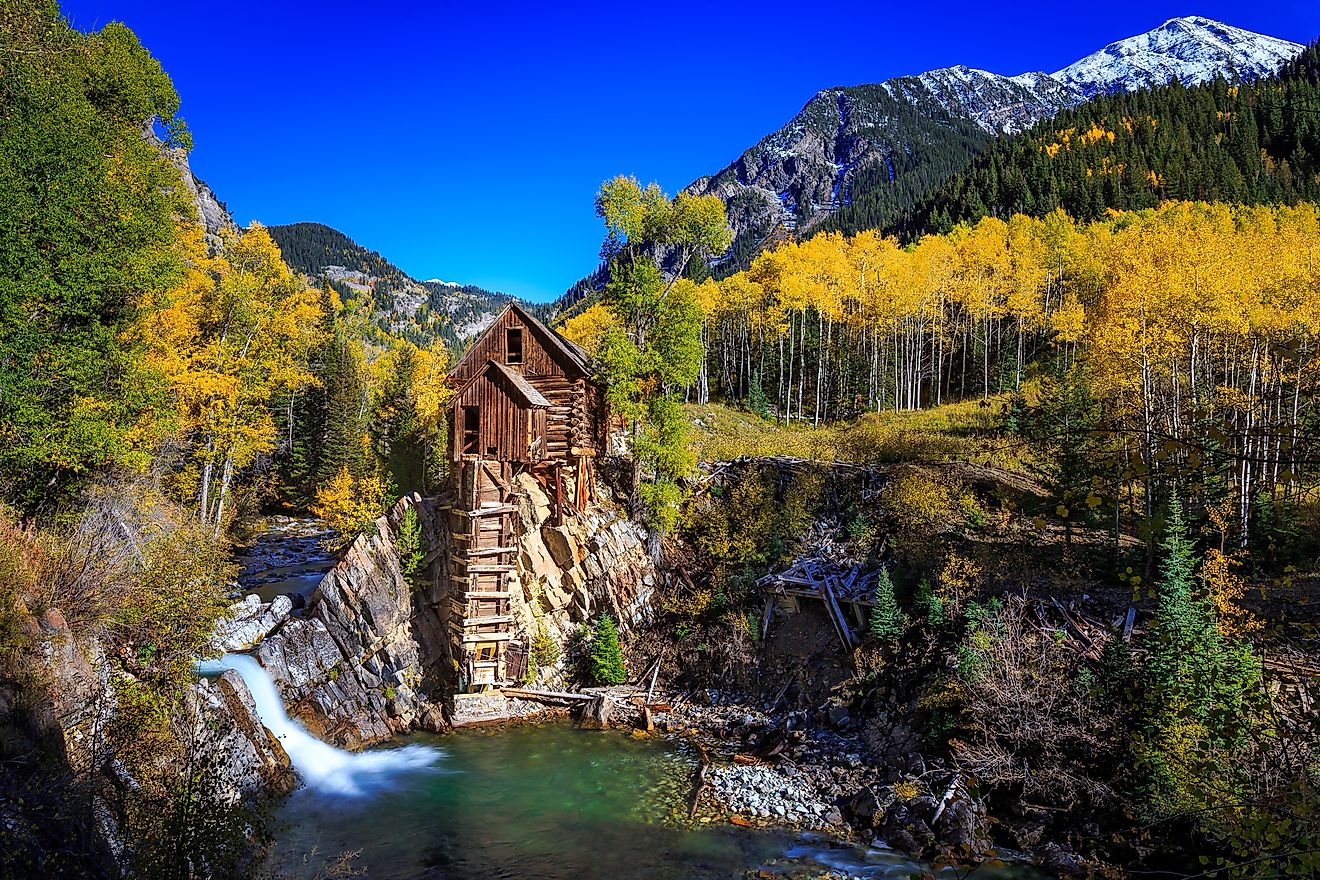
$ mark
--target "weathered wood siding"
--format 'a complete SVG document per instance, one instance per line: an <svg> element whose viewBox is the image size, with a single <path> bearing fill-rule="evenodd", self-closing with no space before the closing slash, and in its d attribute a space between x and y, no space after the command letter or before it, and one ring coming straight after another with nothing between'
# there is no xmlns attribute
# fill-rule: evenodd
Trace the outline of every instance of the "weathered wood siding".
<svg viewBox="0 0 1320 880"><path fill-rule="evenodd" d="M488 361L493 360L503 364L508 364L506 347L507 329L522 329L522 365L514 365L534 384L537 377L561 377L579 372L570 364L561 363L554 353L547 349L540 330L523 322L515 310L509 309L502 313L462 357L450 374L457 382L464 382L483 369Z"/></svg>
<svg viewBox="0 0 1320 880"><path fill-rule="evenodd" d="M545 458L544 444L536 441L546 433L546 415L544 410L527 406L515 397L515 393L497 373L488 372L479 376L456 395L451 410L451 461L459 461L465 453L501 461L529 463ZM477 407L479 421L477 446L470 450L466 448L465 411L468 407Z"/></svg>

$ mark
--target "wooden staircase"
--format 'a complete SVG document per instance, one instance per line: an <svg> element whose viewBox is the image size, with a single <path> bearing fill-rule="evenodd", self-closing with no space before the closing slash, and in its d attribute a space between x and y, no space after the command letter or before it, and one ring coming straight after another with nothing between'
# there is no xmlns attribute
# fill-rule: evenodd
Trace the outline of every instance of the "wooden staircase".
<svg viewBox="0 0 1320 880"><path fill-rule="evenodd" d="M517 506L513 503L512 480L513 464L466 455L461 462L457 481L458 491L451 513L452 550L450 555L449 630L463 690L505 685L513 681L508 666L508 644L513 636L513 620L510 608L510 575L516 570L513 519Z"/></svg>

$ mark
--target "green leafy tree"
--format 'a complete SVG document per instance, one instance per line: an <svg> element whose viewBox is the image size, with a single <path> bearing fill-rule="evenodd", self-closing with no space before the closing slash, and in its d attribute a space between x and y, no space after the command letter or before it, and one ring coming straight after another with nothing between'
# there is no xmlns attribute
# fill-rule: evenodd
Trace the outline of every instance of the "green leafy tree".
<svg viewBox="0 0 1320 880"><path fill-rule="evenodd" d="M589 660L589 669L591 677L597 684L608 685L624 684L627 680L627 673L621 648L617 626L610 615L602 614L594 624Z"/></svg>
<svg viewBox="0 0 1320 880"><path fill-rule="evenodd" d="M871 637L878 642L892 644L901 637L903 629L903 618L895 598L894 587L887 568L881 568L873 597L874 602L869 619L868 630Z"/></svg>
<svg viewBox="0 0 1320 880"><path fill-rule="evenodd" d="M183 262L174 245L176 218L192 215L178 172L162 147L143 133L155 129L169 148L188 149L190 142L170 79L128 28L116 23L86 35L68 26L54 0L9 0L0 7L0 304L0 490L27 511L46 509L70 496L92 469L114 465L145 466L152 448L151 412L166 405L159 379L141 367L138 346L121 333L134 319L138 303L165 292L182 278Z"/></svg>
<svg viewBox="0 0 1320 880"><path fill-rule="evenodd" d="M619 321L604 334L599 355L611 410L630 424L634 464L632 476L634 509L645 509L652 524L664 532L673 527L680 493L676 481L689 472L695 462L686 444L686 425L678 405L678 393L697 379L703 354L701 339L702 312L696 286L684 274L728 248L731 238L722 202L713 197L694 197L682 193L672 201L655 183L642 187L634 177L619 177L602 184L595 206L607 229L601 253L610 270L603 300Z"/></svg>

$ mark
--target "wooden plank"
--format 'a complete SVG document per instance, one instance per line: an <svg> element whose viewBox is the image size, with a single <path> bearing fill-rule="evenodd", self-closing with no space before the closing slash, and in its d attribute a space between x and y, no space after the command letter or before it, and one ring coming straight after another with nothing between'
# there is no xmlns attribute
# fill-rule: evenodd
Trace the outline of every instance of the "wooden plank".
<svg viewBox="0 0 1320 880"><path fill-rule="evenodd" d="M500 516L504 514L516 512L517 509L515 505L507 504L502 504L494 506L481 508L467 512L463 514L470 518L482 518L496 516Z"/></svg>
<svg viewBox="0 0 1320 880"><path fill-rule="evenodd" d="M594 695L513 687L501 688L503 695L536 700L545 700L579 702L589 702L594 699Z"/></svg>
<svg viewBox="0 0 1320 880"><path fill-rule="evenodd" d="M512 633L506 632L498 633L464 634L462 640L464 644L473 644L481 642L504 641L510 641L513 637Z"/></svg>
<svg viewBox="0 0 1320 880"><path fill-rule="evenodd" d="M498 616L476 617L465 617L462 624L464 628L468 627L485 625L511 623L514 618L510 615L496 615Z"/></svg>
<svg viewBox="0 0 1320 880"><path fill-rule="evenodd" d="M514 547L491 547L489 548L478 548L467 551L466 555L469 557L481 557L516 552L518 548Z"/></svg>

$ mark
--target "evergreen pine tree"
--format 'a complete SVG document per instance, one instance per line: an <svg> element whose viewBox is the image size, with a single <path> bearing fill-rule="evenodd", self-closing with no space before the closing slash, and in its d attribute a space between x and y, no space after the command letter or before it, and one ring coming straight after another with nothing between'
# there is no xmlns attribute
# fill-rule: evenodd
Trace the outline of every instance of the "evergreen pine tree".
<svg viewBox="0 0 1320 880"><path fill-rule="evenodd" d="M903 620L894 595L894 587L887 568L881 567L874 595L874 603L870 614L868 630L871 637L879 643L894 643L901 637L903 629Z"/></svg>
<svg viewBox="0 0 1320 880"><path fill-rule="evenodd" d="M753 413L763 418L768 418L769 414L768 400L762 386L759 372L753 371L747 399L747 407Z"/></svg>
<svg viewBox="0 0 1320 880"><path fill-rule="evenodd" d="M611 616L603 613L595 623L592 641L589 667L592 679L598 684L607 685L624 684L628 678L621 649L618 630Z"/></svg>
<svg viewBox="0 0 1320 880"><path fill-rule="evenodd" d="M1157 815L1204 808L1239 783L1235 755L1258 714L1262 671L1248 644L1222 636L1212 601L1196 583L1194 543L1188 535L1180 501L1172 501L1164 542L1159 597L1146 672L1147 683L1144 725L1137 742L1138 764L1144 768L1150 810Z"/></svg>

